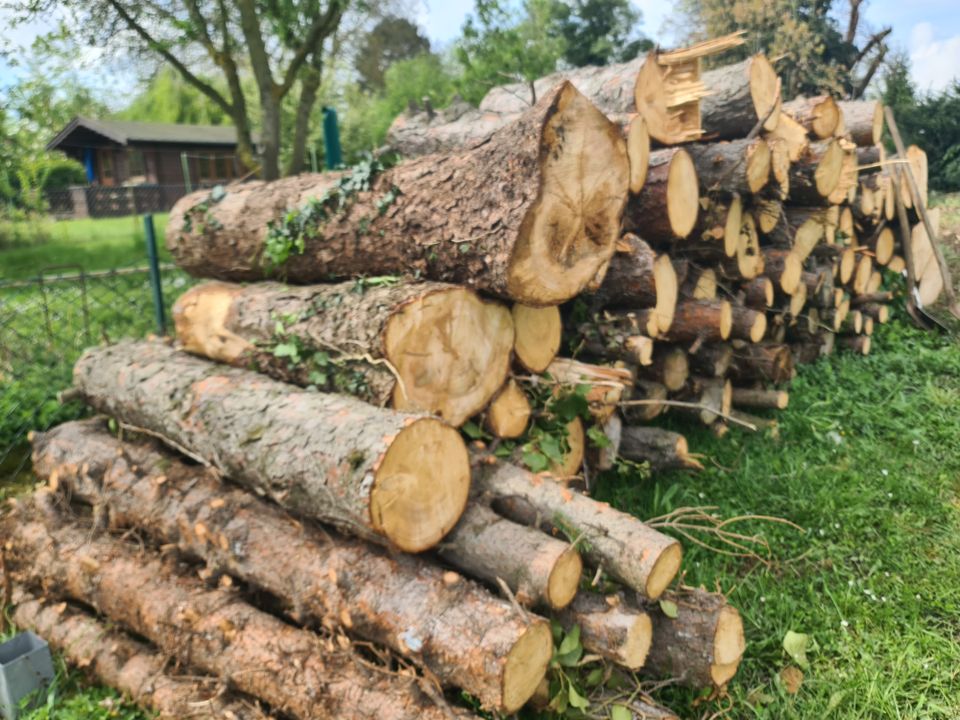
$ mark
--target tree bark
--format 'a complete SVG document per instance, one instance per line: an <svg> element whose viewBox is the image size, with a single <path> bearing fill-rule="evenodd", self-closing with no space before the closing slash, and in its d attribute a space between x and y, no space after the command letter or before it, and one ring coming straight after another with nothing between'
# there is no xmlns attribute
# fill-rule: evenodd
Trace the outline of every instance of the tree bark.
<svg viewBox="0 0 960 720"><path fill-rule="evenodd" d="M773 283L769 277L760 277L745 283L741 286L741 290L743 297L743 302L746 306L754 309L763 310L772 306L774 299L774 288Z"/></svg>
<svg viewBox="0 0 960 720"><path fill-rule="evenodd" d="M621 456L637 462L647 461L654 472L674 469L703 469L695 459L690 458L686 438L678 433L655 427L641 426L625 427L621 442Z"/></svg>
<svg viewBox="0 0 960 720"><path fill-rule="evenodd" d="M299 390L251 372L215 365L153 342L127 343L88 350L74 366L74 384L90 405L129 424L156 433L174 445L208 461L239 484L267 496L284 507L381 544L389 542L410 553L432 548L452 528L465 507L470 483L469 463L464 445L456 430L436 419L381 410L353 398Z"/></svg>
<svg viewBox="0 0 960 720"><path fill-rule="evenodd" d="M799 97L789 102L783 104L782 109L804 127L810 135L818 139L825 139L833 137L840 123L841 113L837 102L829 95L820 95L811 97Z"/></svg>
<svg viewBox="0 0 960 720"><path fill-rule="evenodd" d="M715 342L725 340L730 336L732 324L732 305L726 300L705 301L685 300L678 303L672 323L668 332L659 336L668 342L684 343L699 340L706 342ZM641 325L646 322L645 313L651 312L642 310L637 313Z"/></svg>
<svg viewBox="0 0 960 720"><path fill-rule="evenodd" d="M630 606L623 594L605 596L589 592L580 592L571 605L558 615L559 621L568 627L575 625L580 626L580 639L585 650L594 653L630 670L637 670L643 666L650 648L652 633L652 625L648 614L640 609Z"/></svg>
<svg viewBox="0 0 960 720"><path fill-rule="evenodd" d="M244 491L224 486L209 471L187 464L149 440L125 442L109 434L100 420L67 423L34 438L33 463L38 477L73 498L106 509L113 529L142 528L157 543L175 545L184 555L205 561L210 568L229 574L280 599L294 618L324 626L349 624L350 631L370 641L383 644L434 673L442 683L464 688L488 707L510 712L522 705L537 686L530 670L549 659L549 645L543 642L544 622L537 618L523 619L505 603L459 575L452 578L427 560L404 554L387 554L369 544L298 523L278 509Z"/></svg>
<svg viewBox="0 0 960 720"><path fill-rule="evenodd" d="M536 306L558 304L581 292L605 265L612 254L627 193L628 163L620 131L568 83L545 95L535 107L476 147L459 153L420 158L381 173L359 189L324 199L346 175L304 175L272 183L249 183L231 186L217 202L205 191L182 198L171 212L166 238L174 260L191 274L230 280L256 280L277 274L297 284L363 275L418 273L427 278L463 284ZM265 251L271 231L274 260L288 259L275 268Z"/></svg>
<svg viewBox="0 0 960 720"><path fill-rule="evenodd" d="M386 143L390 148L406 158L413 158L436 153L446 153L465 148L470 148L485 140L498 130L516 119L529 105L518 111L505 113L479 110L461 101L432 115L426 112L400 114L392 123L387 133Z"/></svg>
<svg viewBox="0 0 960 720"><path fill-rule="evenodd" d="M695 166L688 152L682 148L673 147L650 152L647 179L641 192L630 197L623 218L624 230L640 233L645 240L655 243L668 243L677 238L686 238L695 227L699 211L699 183Z"/></svg>
<svg viewBox="0 0 960 720"><path fill-rule="evenodd" d="M692 144L685 147L694 164L702 193L709 195L720 193L747 196L758 193L766 186L769 180L771 168L770 148L763 139L743 139L721 142Z"/></svg>
<svg viewBox="0 0 960 720"><path fill-rule="evenodd" d="M381 407L437 414L457 427L484 408L507 377L514 337L510 312L499 304L479 299L474 292L442 283L406 283L367 287L361 282L295 287L267 282L244 286L215 281L194 287L181 296L172 310L178 339L188 352L239 367L254 367L276 379L329 392L346 392Z"/></svg>
<svg viewBox="0 0 960 720"><path fill-rule="evenodd" d="M502 517L482 504L471 504L456 527L446 536L439 548L440 556L462 571L497 586L500 580L506 583L519 603L526 606L544 606L555 610L564 608L573 600L579 586L582 564L579 553L571 545L525 525L518 524Z"/></svg>
<svg viewBox="0 0 960 720"><path fill-rule="evenodd" d="M701 122L705 138L730 139L744 137L762 120L764 130L771 131L775 129L779 120L780 94L779 82L775 71L764 55L758 54L739 63L724 66L702 73L702 81L710 93L700 100Z"/></svg>
<svg viewBox="0 0 960 720"><path fill-rule="evenodd" d="M700 345L695 352L689 353L690 368L697 374L709 377L722 378L726 376L732 361L733 349L728 343L709 343Z"/></svg>
<svg viewBox="0 0 960 720"><path fill-rule="evenodd" d="M670 593L665 596L677 608L677 618L669 618L659 606L649 608L653 629L653 640L644 671L656 677L677 679L683 684L691 688L722 687L735 675L745 648L742 621L738 611L728 604L721 594L694 590L682 593Z"/></svg>
<svg viewBox="0 0 960 720"><path fill-rule="evenodd" d="M730 338L745 340L756 343L762 341L767 329L766 316L763 311L759 311L737 304L731 304L732 323L730 333Z"/></svg>
<svg viewBox="0 0 960 720"><path fill-rule="evenodd" d="M651 599L658 597L671 582L679 568L682 551L677 541L651 529L635 518L541 476L534 475L509 464L494 461L480 463L475 473L475 481L478 491L492 498L494 509L509 519L529 525L541 525L551 531L563 532L574 538L582 538L581 552L589 564L602 567L612 577Z"/></svg>
<svg viewBox="0 0 960 720"><path fill-rule="evenodd" d="M416 688L415 680L363 668L348 651L327 650L317 635L287 624L241 600L233 590L205 590L199 580L171 573L159 559L137 553L118 541L106 537L92 538L89 531L68 524L55 529L24 519L10 535L17 570L25 582L43 585L50 591L90 605L115 622L150 640L168 655L185 664L228 679L237 690L262 699L275 710L303 720L310 718L381 720L447 719L447 710L435 705ZM460 717L471 717L461 710Z"/></svg>
<svg viewBox="0 0 960 720"><path fill-rule="evenodd" d="M249 700L242 699L232 692L221 693L217 678L179 677L168 670L168 659L154 648L134 639L121 630L112 627L85 611L39 599L18 589L11 613L13 621L21 628L28 629L42 637L73 666L81 668L98 681L113 688L142 707L153 711L164 720L181 720L188 717L200 720L218 720L222 718L234 718L238 720L260 720L267 716Z"/></svg>
<svg viewBox="0 0 960 720"><path fill-rule="evenodd" d="M816 206L829 204L827 199L839 185L842 173L844 153L838 141L832 140L813 144L791 165L789 201L794 204Z"/></svg>
<svg viewBox="0 0 960 720"><path fill-rule="evenodd" d="M778 288L788 295L792 295L797 289L801 281L803 264L801 258L791 250L775 249L771 248L763 251L764 265L764 274L774 282Z"/></svg>
<svg viewBox="0 0 960 720"><path fill-rule="evenodd" d="M734 387L732 400L735 407L751 407L775 409L785 409L789 402L789 392L780 390L770 390L754 388L738 388Z"/></svg>
<svg viewBox="0 0 960 720"><path fill-rule="evenodd" d="M792 378L794 365L789 346L784 344L770 343L745 345L735 350L733 363L731 367L731 377L738 381L749 381L758 380L776 383L786 382Z"/></svg>
<svg viewBox="0 0 960 720"><path fill-rule="evenodd" d="M857 100L853 101L840 101L839 106L843 117L842 133L850 137L857 146L874 146L881 142L884 124L883 107L881 102L873 100Z"/></svg>
<svg viewBox="0 0 960 720"><path fill-rule="evenodd" d="M315 53L312 57L308 67L303 72L300 79L300 92L297 104L295 120L294 139L285 173L287 175L293 175L304 171L305 167L306 151L311 117L315 106L322 77L322 57L321 53Z"/></svg>

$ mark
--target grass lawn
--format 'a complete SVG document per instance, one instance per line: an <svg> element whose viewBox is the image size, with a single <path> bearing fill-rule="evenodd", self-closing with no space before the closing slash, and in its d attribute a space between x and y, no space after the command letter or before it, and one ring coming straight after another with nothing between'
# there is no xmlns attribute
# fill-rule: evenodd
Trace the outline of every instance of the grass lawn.
<svg viewBox="0 0 960 720"><path fill-rule="evenodd" d="M24 279L35 276L46 267L61 265L78 265L86 271L103 270L121 266L142 265L147 261L142 216L54 221L42 221L38 231L51 239L44 242L0 250L0 280ZM168 214L154 215L161 261L170 261L163 243L163 234ZM18 230L25 234L30 229L28 223L18 223Z"/></svg>

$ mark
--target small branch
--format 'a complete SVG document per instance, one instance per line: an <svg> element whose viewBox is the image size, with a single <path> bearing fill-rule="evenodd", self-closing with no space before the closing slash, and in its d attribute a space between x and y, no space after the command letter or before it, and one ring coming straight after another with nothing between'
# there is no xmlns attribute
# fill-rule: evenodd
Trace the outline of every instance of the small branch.
<svg viewBox="0 0 960 720"><path fill-rule="evenodd" d="M657 404L678 407L700 410L705 410L714 414L724 419L744 427L752 431L758 431L757 427L751 423L740 419L709 406L703 404L673 400L642 399L644 400L635 400L621 401L617 406L625 407Z"/></svg>

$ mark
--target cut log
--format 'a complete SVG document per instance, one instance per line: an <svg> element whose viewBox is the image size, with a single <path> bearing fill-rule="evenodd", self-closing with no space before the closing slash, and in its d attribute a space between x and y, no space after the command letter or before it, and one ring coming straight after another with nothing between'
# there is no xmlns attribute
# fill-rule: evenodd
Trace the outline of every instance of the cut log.
<svg viewBox="0 0 960 720"><path fill-rule="evenodd" d="M656 599L672 581L679 569L682 551L677 541L648 527L635 518L541 476L533 475L511 465L499 462L481 462L475 474L475 482L479 491L495 499L493 506L498 513L514 521L570 534L574 538L582 538L582 545L578 546L588 563L601 567L613 578L651 599Z"/></svg>
<svg viewBox="0 0 960 720"><path fill-rule="evenodd" d="M763 130L771 131L776 128L780 117L780 84L775 70L763 54L758 54L739 63L720 67L703 73L702 80L709 92L700 102L702 128L707 138L728 139L742 137L761 121Z"/></svg>
<svg viewBox="0 0 960 720"><path fill-rule="evenodd" d="M803 267L802 259L794 251L777 249L767 249L763 251L764 267L764 274L774 282L785 294L792 295L801 283Z"/></svg>
<svg viewBox="0 0 960 720"><path fill-rule="evenodd" d="M780 112L777 127L772 131L766 133L766 140L775 146L780 144L785 148L786 156L790 163L797 162L808 150L810 143L809 135L806 128L795 120L788 113ZM776 178L782 182L781 178Z"/></svg>
<svg viewBox="0 0 960 720"><path fill-rule="evenodd" d="M159 558L138 553L119 542L105 537L91 538L89 531L72 525L50 530L41 523L23 520L10 536L18 570L26 582L43 585L50 591L93 606L105 616L154 642L166 656L228 680L235 689L265 701L275 710L303 720L315 717L366 720L373 718L410 719L449 718L449 710L435 705L417 687L415 679L365 668L346 652L328 649L316 634L291 626L243 601L233 590L205 590L200 580L172 574ZM549 648L551 641L548 630L544 645Z"/></svg>
<svg viewBox="0 0 960 720"><path fill-rule="evenodd" d="M391 543L410 553L431 548L453 527L465 507L470 483L469 460L458 432L438 419L383 410L349 397L299 390L252 372L216 365L178 352L158 342L138 342L89 349L74 366L74 383L84 399L99 411L159 435L176 447L209 460L236 483L265 495L294 512L329 523L345 531L379 543Z"/></svg>
<svg viewBox="0 0 960 720"><path fill-rule="evenodd" d="M601 446L591 440L589 444L586 462L591 469L602 471L608 470L614 467L619 456L619 447L622 435L623 422L619 414L613 414L602 423L596 426L603 434L606 439L606 443Z"/></svg>
<svg viewBox="0 0 960 720"><path fill-rule="evenodd" d="M556 306L537 308L517 303L512 307L513 324L515 332L514 351L517 361L530 372L537 373L543 372L557 354L562 340L562 322L559 310ZM450 351L461 352L461 348L455 344Z"/></svg>
<svg viewBox="0 0 960 720"><path fill-rule="evenodd" d="M450 582L442 569L415 556L384 553L370 544L299 524L274 507L246 492L225 486L203 468L187 464L151 441L124 442L111 435L101 421L71 422L34 437L34 467L38 477L58 486L65 495L108 510L115 529L142 528L158 543L175 545L179 551L274 595L298 618L318 624L341 624L346 616L352 633L384 645L433 672L442 682L460 687L477 697L485 707L517 709L537 687L529 668L545 665L550 646L543 643L543 620L524 620L510 606L463 577Z"/></svg>
<svg viewBox="0 0 960 720"><path fill-rule="evenodd" d="M594 297L594 303L600 307L655 307L655 326L642 329L645 335L655 335L668 330L672 322L678 294L678 278L669 256L665 254L657 256L648 244L635 235L627 232L617 245L623 252L617 252L612 259L603 283Z"/></svg>
<svg viewBox="0 0 960 720"><path fill-rule="evenodd" d="M726 376L732 361L733 353L732 347L728 344L722 343L709 343L701 345L689 354L690 367L697 374L709 377L721 378Z"/></svg>
<svg viewBox="0 0 960 720"><path fill-rule="evenodd" d="M659 416L667 407L665 403L668 397L668 391L665 385L648 380L638 379L635 384L631 400L622 407L622 413L627 422L631 424L640 424L645 423Z"/></svg>
<svg viewBox="0 0 960 720"><path fill-rule="evenodd" d="M635 195L641 192L646 181L649 166L650 152L650 139L646 123L642 116L638 114L631 119L626 129L626 146L629 163L629 191Z"/></svg>
<svg viewBox="0 0 960 720"><path fill-rule="evenodd" d="M736 271L738 276L746 280L754 279L764 271L764 257L761 251L756 223L751 213L743 213L742 218L739 238L736 251Z"/></svg>
<svg viewBox="0 0 960 720"><path fill-rule="evenodd" d="M561 386L571 390L585 388L585 395L591 415L601 423L616 412L618 404L629 396L634 380L634 375L629 369L622 367L612 367L589 364L565 358L556 358L547 369L545 374Z"/></svg>
<svg viewBox="0 0 960 720"><path fill-rule="evenodd" d="M701 202L701 211L695 228L686 242L674 242L670 249L671 256L677 259L682 256L706 262L723 257L735 257L742 220L742 203L739 195L734 195L728 200L719 200L715 198L704 198Z"/></svg>
<svg viewBox="0 0 960 720"><path fill-rule="evenodd" d="M784 344L771 343L747 344L735 349L733 363L731 367L731 377L739 381L751 381L758 380L777 384L785 382L791 379L793 372L793 361L789 346Z"/></svg>
<svg viewBox="0 0 960 720"><path fill-rule="evenodd" d="M439 283L405 283L371 287L358 283L292 287L271 282L244 286L211 281L188 290L175 304L173 311L178 339L188 352L239 367L255 367L278 380L316 387L323 392L347 392L381 407L387 405L399 410L437 414L457 427L484 408L506 379L515 334L508 310L498 303L481 300L471 290Z"/></svg>
<svg viewBox="0 0 960 720"><path fill-rule="evenodd" d="M837 267L838 270L837 277L841 284L845 285L849 283L855 271L857 262L857 254L854 248L848 247L841 253L839 265Z"/></svg>
<svg viewBox="0 0 960 720"><path fill-rule="evenodd" d="M765 235L773 231L779 222L783 211L783 206L780 201L761 198L754 198L753 214L757 228L760 233Z"/></svg>
<svg viewBox="0 0 960 720"><path fill-rule="evenodd" d="M767 237L772 246L793 251L799 258L801 263L807 259L814 249L824 239L824 225L813 217L809 218L800 225L792 225L784 215L781 221Z"/></svg>
<svg viewBox="0 0 960 720"><path fill-rule="evenodd" d="M580 638L584 649L607 659L630 670L637 670L643 666L650 648L652 633L652 625L648 614L639 608L631 607L622 594L606 596L581 591L570 606L557 616L566 627L577 625L580 629Z"/></svg>
<svg viewBox="0 0 960 720"><path fill-rule="evenodd" d="M532 411L527 395L514 379L509 379L491 402L484 416L484 424L495 437L506 439L513 439L521 436L525 433L528 426Z"/></svg>
<svg viewBox="0 0 960 720"><path fill-rule="evenodd" d="M632 327L624 328L615 322L608 322L605 316L600 316L593 322L582 322L573 332L570 342L579 354L581 350L585 355L602 360L611 361L624 361L632 365L648 366L652 363L654 344L652 339L639 333L646 331Z"/></svg>
<svg viewBox="0 0 960 720"><path fill-rule="evenodd" d="M843 170L844 152L839 142L834 140L812 144L791 167L790 176L790 193L789 198L792 203L804 205L827 205L827 199L839 184Z"/></svg>
<svg viewBox="0 0 960 720"><path fill-rule="evenodd" d="M863 326L863 316L861 312L857 310L853 310L845 317L838 331L842 334L848 334L857 335L861 334Z"/></svg>
<svg viewBox="0 0 960 720"><path fill-rule="evenodd" d="M652 362L649 366L638 368L638 375L649 380L662 384L670 391L676 391L683 387L689 374L689 364L686 352L682 348L657 345L654 349Z"/></svg>
<svg viewBox="0 0 960 720"><path fill-rule="evenodd" d="M867 336L872 336L874 329L874 319L868 316L864 316L863 321L863 334Z"/></svg>
<svg viewBox="0 0 960 720"><path fill-rule="evenodd" d="M829 94L810 97L799 97L782 105L783 112L789 114L807 130L814 137L818 139L825 139L833 137L841 120L841 111L836 101Z"/></svg>
<svg viewBox="0 0 960 720"><path fill-rule="evenodd" d="M885 324L889 319L889 306L877 303L868 303L859 306L860 311L865 315L873 319L880 324Z"/></svg>
<svg viewBox="0 0 960 720"><path fill-rule="evenodd" d="M702 469L700 463L689 455L686 438L678 433L655 427L643 426L630 426L624 428L621 444L621 457L638 462L648 462L653 472L677 469L692 470Z"/></svg>
<svg viewBox="0 0 960 720"><path fill-rule="evenodd" d="M695 688L722 687L735 675L746 646L740 614L721 594L694 590L681 593L669 593L666 597L677 609L675 618L668 617L660 607L651 607L649 611L653 626L653 640L644 671L656 677L677 679L686 686Z"/></svg>
<svg viewBox="0 0 960 720"><path fill-rule="evenodd" d="M701 144L692 144L685 147L692 159L700 185L701 192L709 196L717 193L747 195L758 193L769 181L771 169L771 159L770 148L764 140L758 138Z"/></svg>
<svg viewBox="0 0 960 720"><path fill-rule="evenodd" d="M651 242L669 242L676 238L685 238L692 232L696 224L699 210L699 183L695 166L689 154L682 148L664 148L650 153L648 175L642 191L637 195L631 196L624 213L624 229L642 234L643 238Z"/></svg>
<svg viewBox="0 0 960 720"><path fill-rule="evenodd" d="M847 203L852 204L855 200L857 191L859 187L856 147L844 140L840 141L843 152L840 177L836 187L827 197L828 202L834 204ZM848 212L850 208L845 208Z"/></svg>
<svg viewBox="0 0 960 720"><path fill-rule="evenodd" d="M702 301L692 300L685 300L678 303L669 332L661 336L669 342L692 342L698 340L709 342L725 340L730 336L733 320L731 304L725 300ZM638 316L643 324L645 311L638 311Z"/></svg>
<svg viewBox="0 0 960 720"><path fill-rule="evenodd" d="M231 718L238 720L260 720L266 716L252 703L231 692L222 693L217 678L181 677L170 673L167 658L154 648L105 623L89 613L77 608L38 599L18 589L14 594L11 616L18 627L30 630L43 638L74 667L82 668L96 680L115 689L142 707L154 711L161 720L180 720L187 717L208 720Z"/></svg>
<svg viewBox="0 0 960 720"><path fill-rule="evenodd" d="M418 273L425 277L474 287L534 306L557 304L575 296L595 278L612 254L627 193L629 172L625 146L618 128L567 82L543 95L537 105L475 147L456 154L428 156L399 165L366 182L366 190L335 192L344 175L301 175L269 183L248 183L229 186L224 197L215 200L208 191L190 194L176 203L167 226L167 245L178 264L193 275L232 280L252 280L277 275L298 283L366 275Z"/></svg>
<svg viewBox="0 0 960 720"><path fill-rule="evenodd" d="M855 335L851 336L844 336L837 338L842 346L854 352L865 356L870 354L871 346L871 337L864 335Z"/></svg>
<svg viewBox="0 0 960 720"><path fill-rule="evenodd" d="M686 387L677 396L678 400L693 403L698 407L679 407L678 412L696 417L705 425L710 426L718 422L722 417L730 415L732 396L732 387L730 382L721 378L706 378L691 376Z"/></svg>
<svg viewBox="0 0 960 720"><path fill-rule="evenodd" d="M486 139L496 131L518 118L521 111L506 113L483 111L471 106L467 102L460 101L432 115L428 112L403 113L392 122L387 132L386 146L406 159L437 153L447 153L463 148L469 148Z"/></svg>
<svg viewBox="0 0 960 720"><path fill-rule="evenodd" d="M762 341L767 329L767 322L765 314L738 304L731 304L732 323L729 337L736 339L749 340L756 343Z"/></svg>
<svg viewBox="0 0 960 720"><path fill-rule="evenodd" d="M482 579L496 586L500 580L506 583L520 604L530 606L542 605L554 609L564 608L572 601L579 587L582 563L579 553L568 543L554 538L536 529L507 520L482 504L471 504L457 525L445 538L439 549L440 556L468 575Z"/></svg>
<svg viewBox="0 0 960 720"><path fill-rule="evenodd" d="M774 283L769 277L760 277L745 283L741 287L741 291L743 295L743 304L754 309L763 309L771 307L774 301Z"/></svg>
<svg viewBox="0 0 960 720"><path fill-rule="evenodd" d="M781 390L772 390L753 388L739 388L733 387L732 404L737 407L749 407L779 409L785 409L789 402L789 392Z"/></svg>
<svg viewBox="0 0 960 720"><path fill-rule="evenodd" d="M852 279L852 287L854 294L866 294L868 291L868 287L873 271L873 260L868 254L862 254L857 262L856 269Z"/></svg>
<svg viewBox="0 0 960 720"><path fill-rule="evenodd" d="M799 318L806 305L808 293L806 284L801 282L792 296L790 296L786 307L787 313L790 319Z"/></svg>
<svg viewBox="0 0 960 720"><path fill-rule="evenodd" d="M887 265L893 257L896 249L896 238L892 229L883 224L877 230L871 238L866 243L873 251L876 262L880 265Z"/></svg>
<svg viewBox="0 0 960 720"><path fill-rule="evenodd" d="M790 149L786 140L768 134L765 138L771 152L771 175L763 195L757 197L762 201L767 201L780 203L789 197L789 173L791 164Z"/></svg>
<svg viewBox="0 0 960 720"><path fill-rule="evenodd" d="M843 123L842 133L849 136L853 142L860 146L875 146L881 141L884 126L883 107L882 102L870 100L858 100L856 101L840 101L839 106L842 113Z"/></svg>
<svg viewBox="0 0 960 720"><path fill-rule="evenodd" d="M704 269L692 269L688 274L686 280L680 289L680 295L686 299L699 300L715 300L717 296L717 282L716 271L712 268L706 268Z"/></svg>

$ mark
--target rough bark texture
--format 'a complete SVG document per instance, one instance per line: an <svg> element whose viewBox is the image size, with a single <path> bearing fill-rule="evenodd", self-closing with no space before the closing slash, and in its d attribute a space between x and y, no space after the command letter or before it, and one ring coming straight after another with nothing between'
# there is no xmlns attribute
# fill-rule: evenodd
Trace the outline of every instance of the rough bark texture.
<svg viewBox="0 0 960 720"><path fill-rule="evenodd" d="M768 183L771 167L770 149L765 140L759 139L743 140L687 145L686 149L694 163L702 192L708 194L718 193L748 195L757 193Z"/></svg>
<svg viewBox="0 0 960 720"><path fill-rule="evenodd" d="M542 605L554 609L566 607L573 599L579 585L582 564L578 553L570 544L554 538L536 529L507 520L482 504L471 504L458 524L447 536L439 548L440 555L460 570L497 586L499 580L505 582L519 603L528 606Z"/></svg>
<svg viewBox="0 0 960 720"><path fill-rule="evenodd" d="M149 557L107 537L92 538L89 530L70 525L51 530L42 523L23 520L10 534L16 569L24 582L43 585L46 589L93 606L110 619L151 640L166 654L186 664L227 679L237 690L266 701L275 710L303 720L310 718L381 720L447 719L447 710L435 705L418 690L415 679L364 669L347 651L327 650L315 634L292 626L249 605L230 589L205 590L201 581L170 572L159 558Z"/></svg>
<svg viewBox="0 0 960 720"><path fill-rule="evenodd" d="M655 243L668 243L677 238L684 238L692 232L695 226L699 209L699 186L695 167L686 149L674 147L653 151L650 155L647 179L641 192L630 197L623 217L624 229L641 234L645 240Z"/></svg>
<svg viewBox="0 0 960 720"><path fill-rule="evenodd" d="M799 205L828 205L827 199L839 184L842 173L843 151L837 141L826 141L810 145L791 166L789 197L791 203Z"/></svg>
<svg viewBox="0 0 960 720"><path fill-rule="evenodd" d="M74 384L88 403L100 411L157 434L209 462L236 482L298 513L327 522L350 533L382 543L390 542L409 552L432 548L460 517L469 493L469 464L464 444L455 430L436 419L381 410L353 398L299 390L251 372L220 366L177 352L158 342L139 342L89 349L74 366Z"/></svg>
<svg viewBox="0 0 960 720"><path fill-rule="evenodd" d="M766 317L762 311L758 311L741 305L731 304L732 321L730 337L734 339L748 340L752 342L760 342L764 337L767 327Z"/></svg>
<svg viewBox="0 0 960 720"><path fill-rule="evenodd" d="M689 457L687 442L683 435L657 427L636 426L624 428L621 443L621 456L638 462L648 461L653 471L672 469L698 469L699 463Z"/></svg>
<svg viewBox="0 0 960 720"><path fill-rule="evenodd" d="M700 102L702 127L706 137L721 139L732 139L746 136L760 120L765 120L763 129L770 131L775 129L779 120L779 110L780 100L776 74L769 62L761 53L741 62L717 68L703 73L702 80L709 92Z"/></svg>
<svg viewBox="0 0 960 720"><path fill-rule="evenodd" d="M652 634L651 622L647 613L628 604L623 595L605 596L588 592L581 592L569 607L559 614L560 621L567 626L578 625L581 631L580 637L584 648L631 670L636 670L643 666L649 650Z"/></svg>
<svg viewBox="0 0 960 720"><path fill-rule="evenodd" d="M676 604L677 618L668 618L659 607L651 607L649 611L653 626L653 641L644 671L657 677L678 679L682 684L697 689L725 685L736 672L745 647L742 622L736 609L730 606L722 595L698 590L680 593L669 593L665 598Z"/></svg>
<svg viewBox="0 0 960 720"><path fill-rule="evenodd" d="M776 409L785 409L789 402L789 395L787 391L775 390L768 390L760 388L734 388L732 397L733 405L740 407L752 407Z"/></svg>
<svg viewBox="0 0 960 720"><path fill-rule="evenodd" d="M433 672L441 682L466 689L489 708L504 708L504 687L516 694L507 675L512 651L536 642L543 629L543 620L522 618L506 603L460 575L451 580L439 567L406 553L389 555L364 542L301 525L276 508L246 492L226 487L207 470L188 465L150 439L124 442L109 434L101 421L69 422L34 438L33 466L39 478L61 488L66 495L106 509L113 529L143 528L157 543L175 545L184 555L206 561L209 567L231 575L280 599L294 617L323 626L341 626L348 621L351 633L386 646Z"/></svg>
<svg viewBox="0 0 960 720"><path fill-rule="evenodd" d="M474 292L443 283L404 283L367 287L362 282L293 287L276 283L258 283L245 286L214 282L191 288L172 308L179 342L189 352L239 367L254 367L281 381L314 386L325 392L345 392L382 407L437 414L457 427L485 407L507 377L514 340L513 323L509 310L497 303L479 299Z"/></svg>
<svg viewBox="0 0 960 720"><path fill-rule="evenodd" d="M790 296L795 292L801 281L802 269L802 261L799 256L790 250L776 249L771 248L763 250L764 266L764 275L776 283L776 287Z"/></svg>
<svg viewBox="0 0 960 720"><path fill-rule="evenodd" d="M740 289L743 295L743 303L748 307L762 310L772 306L774 298L774 291L773 282L768 277L760 277L743 284Z"/></svg>
<svg viewBox="0 0 960 720"><path fill-rule="evenodd" d="M799 123L814 137L818 139L824 139L832 137L835 133L840 123L841 115L837 102L829 95L819 95L811 97L799 97L782 105L782 110L790 115Z"/></svg>
<svg viewBox="0 0 960 720"><path fill-rule="evenodd" d="M558 304L577 294L593 279L612 254L627 193L629 169L621 131L567 83L546 94L536 106L474 148L457 154L428 156L399 165L371 180L369 188L342 199L343 208L312 203L335 185L338 176L303 175L267 184L257 182L231 186L219 201L205 191L182 198L173 209L167 229L167 244L177 263L192 274L231 280L253 280L275 275L300 283L356 276L410 273L478 288L533 305ZM291 248L290 258L274 269L265 253L270 226L287 237L277 242Z"/></svg>
<svg viewBox="0 0 960 720"><path fill-rule="evenodd" d="M789 346L784 344L770 343L744 345L735 349L733 363L731 367L731 378L741 381L759 380L776 383L782 383L791 379L794 366Z"/></svg>
<svg viewBox="0 0 960 720"><path fill-rule="evenodd" d="M145 709L151 710L164 720L181 720L188 717L200 720L218 720L224 718L239 720L264 720L268 716L251 701L242 699L232 692L221 693L221 684L216 678L180 677L170 672L168 659L154 648L99 620L89 613L67 605L45 601L18 590L11 616L18 627L31 630L43 638L72 665L81 668L100 683L110 686Z"/></svg>
<svg viewBox="0 0 960 720"><path fill-rule="evenodd" d="M669 342L691 342L700 339L709 343L728 339L731 328L731 307L729 302L724 300L703 301L685 300L678 303L670 330L661 336ZM637 314L643 324L643 310Z"/></svg>
<svg viewBox="0 0 960 720"><path fill-rule="evenodd" d="M555 530L561 530L583 540L582 554L591 565L600 566L614 578L653 600L669 585L678 570L682 551L679 542L649 528L637 519L543 477L529 473L509 464L498 462L482 462L475 472L475 482L479 491L495 499L494 506L501 514L515 521L531 525L542 523Z"/></svg>
<svg viewBox="0 0 960 720"><path fill-rule="evenodd" d="M693 352L689 353L690 366L694 373L705 376L721 378L726 376L733 358L733 349L729 344L721 343L702 344Z"/></svg>
<svg viewBox="0 0 960 720"><path fill-rule="evenodd" d="M498 130L516 119L529 105L515 112L497 112L480 110L462 101L433 114L424 110L413 113L403 113L394 120L387 132L386 145L407 159L430 154L450 152L460 148L469 148L484 140Z"/></svg>
<svg viewBox="0 0 960 720"><path fill-rule="evenodd" d="M884 124L882 103L874 100L860 100L858 101L843 101L838 104L843 116L842 132L850 137L853 142L860 146L873 146L880 142Z"/></svg>

